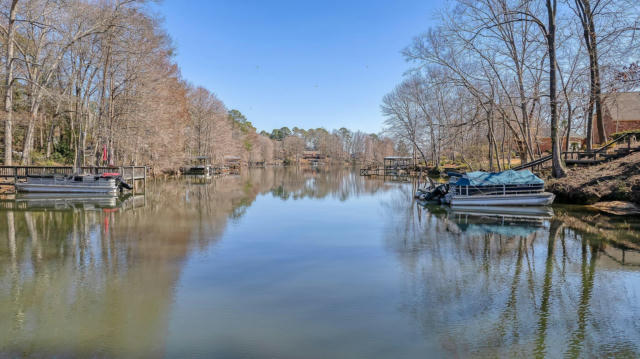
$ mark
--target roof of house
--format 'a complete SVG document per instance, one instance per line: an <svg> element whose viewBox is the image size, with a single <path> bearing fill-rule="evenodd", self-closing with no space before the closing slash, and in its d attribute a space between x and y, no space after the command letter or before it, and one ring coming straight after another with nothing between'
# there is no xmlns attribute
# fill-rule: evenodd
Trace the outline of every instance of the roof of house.
<svg viewBox="0 0 640 359"><path fill-rule="evenodd" d="M612 120L617 121L640 121L640 92L621 92L617 93L603 94L603 107L604 115L610 115Z"/></svg>

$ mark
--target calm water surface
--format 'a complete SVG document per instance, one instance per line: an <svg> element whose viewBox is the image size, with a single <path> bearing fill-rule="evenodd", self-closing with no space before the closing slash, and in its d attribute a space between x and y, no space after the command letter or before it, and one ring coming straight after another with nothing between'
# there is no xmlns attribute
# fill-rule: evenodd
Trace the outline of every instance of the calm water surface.
<svg viewBox="0 0 640 359"><path fill-rule="evenodd" d="M146 195L112 202L108 200L49 202L35 197L0 203L0 338L0 357L54 357L351 358L486 357L636 357L640 356L640 252L640 223L632 218L616 219L560 206L548 213L498 215L420 206L412 201L412 184L367 179L347 170L278 169L253 170L238 176L150 183Z"/></svg>

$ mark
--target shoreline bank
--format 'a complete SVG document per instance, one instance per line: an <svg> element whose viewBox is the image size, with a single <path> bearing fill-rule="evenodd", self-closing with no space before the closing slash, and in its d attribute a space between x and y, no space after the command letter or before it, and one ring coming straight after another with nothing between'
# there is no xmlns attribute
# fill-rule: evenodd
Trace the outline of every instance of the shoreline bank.
<svg viewBox="0 0 640 359"><path fill-rule="evenodd" d="M559 179L551 179L547 181L546 186L547 191L554 193L558 203L593 205L598 202L611 201L622 201L640 204L640 153L635 153L628 156L599 165L587 168L575 168L569 170L566 177Z"/></svg>

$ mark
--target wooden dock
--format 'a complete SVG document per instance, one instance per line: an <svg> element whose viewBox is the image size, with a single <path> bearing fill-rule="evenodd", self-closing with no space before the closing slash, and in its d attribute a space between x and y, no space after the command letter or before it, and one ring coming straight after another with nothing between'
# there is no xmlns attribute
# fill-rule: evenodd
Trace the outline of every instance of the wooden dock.
<svg viewBox="0 0 640 359"><path fill-rule="evenodd" d="M630 132L622 134L600 148L590 151L574 151L562 152L562 156L566 164L570 166L587 166L596 165L611 160L623 157L634 152L640 151L640 146L633 146L634 139L640 135L640 132ZM529 162L512 168L514 170L519 170L529 168L536 168L540 169L544 163L552 160L552 155L548 155ZM621 144L626 141L626 145L616 149L612 152L606 152L616 144Z"/></svg>
<svg viewBox="0 0 640 359"><path fill-rule="evenodd" d="M71 175L75 173L73 166L0 166L0 185L15 185L19 180L31 177L39 177L49 175ZM129 166L107 167L94 167L87 166L78 168L80 173L95 175L100 175L104 173L118 173L122 176L122 180L132 186L135 193L137 188L143 185L143 192L146 191L146 176L147 168L144 166Z"/></svg>
<svg viewBox="0 0 640 359"><path fill-rule="evenodd" d="M403 157L393 156L391 157L385 157L383 161L383 167L379 167L378 165L371 165L360 169L360 176L409 176L411 171L415 166L414 161L412 157Z"/></svg>

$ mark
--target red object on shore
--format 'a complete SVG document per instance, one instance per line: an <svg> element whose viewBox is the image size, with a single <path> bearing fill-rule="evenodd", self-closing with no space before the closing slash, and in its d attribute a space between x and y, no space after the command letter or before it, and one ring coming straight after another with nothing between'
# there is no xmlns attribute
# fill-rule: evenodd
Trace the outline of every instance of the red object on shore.
<svg viewBox="0 0 640 359"><path fill-rule="evenodd" d="M118 173L113 172L113 173L106 172L101 174L101 177L117 177L121 175Z"/></svg>

